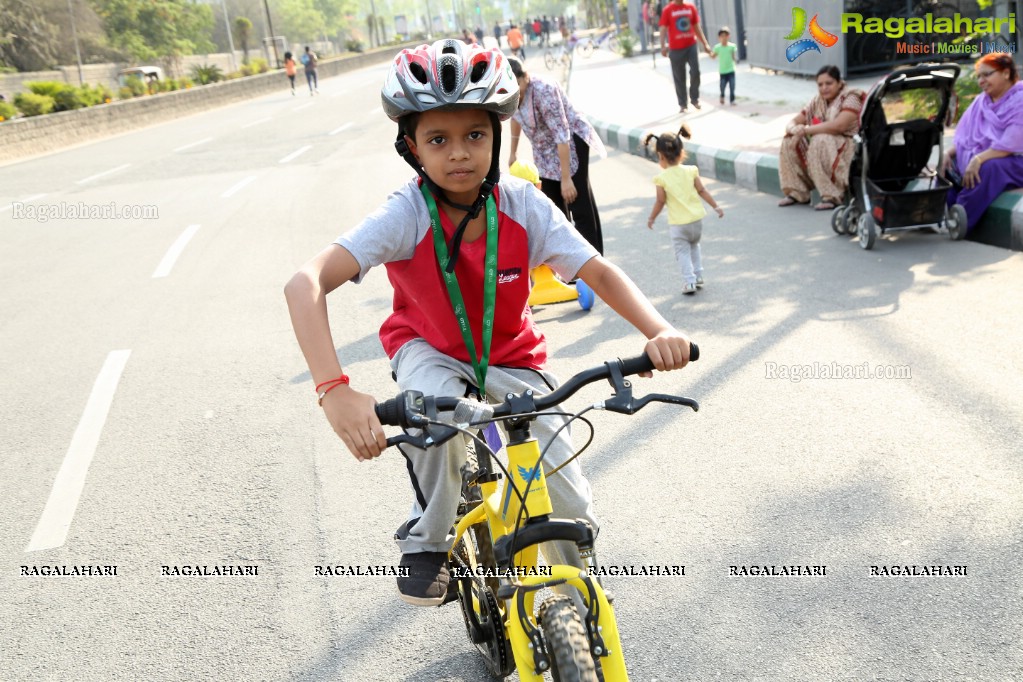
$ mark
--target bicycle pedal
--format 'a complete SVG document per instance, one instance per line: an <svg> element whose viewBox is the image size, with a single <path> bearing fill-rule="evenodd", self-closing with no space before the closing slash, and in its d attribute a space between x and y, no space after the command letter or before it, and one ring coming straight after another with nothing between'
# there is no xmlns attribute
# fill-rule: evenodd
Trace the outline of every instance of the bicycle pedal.
<svg viewBox="0 0 1023 682"><path fill-rule="evenodd" d="M457 586L458 580L456 579L449 582L448 590L443 601L438 606L438 608L452 602L459 601L459 596L457 590Z"/></svg>

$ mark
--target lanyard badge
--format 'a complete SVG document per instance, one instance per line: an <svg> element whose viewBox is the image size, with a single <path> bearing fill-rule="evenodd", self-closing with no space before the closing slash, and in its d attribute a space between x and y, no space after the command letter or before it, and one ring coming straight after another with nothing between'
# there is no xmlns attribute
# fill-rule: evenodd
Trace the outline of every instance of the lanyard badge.
<svg viewBox="0 0 1023 682"><path fill-rule="evenodd" d="M492 194L486 202L486 250L484 268L484 294L482 344L481 352L477 354L470 324L458 281L454 272L447 272L445 265L449 255L435 200L427 186L423 183L420 187L429 211L436 258L448 292L449 298L473 367L481 397L485 402L486 398L485 382L489 362L496 303L498 232L496 203ZM489 423L481 431L490 451L497 454L503 447L499 430L495 423Z"/></svg>
<svg viewBox="0 0 1023 682"><path fill-rule="evenodd" d="M498 233L496 204L492 194L486 200L486 251L484 267L484 288L482 346L478 354L458 280L454 272L447 272L444 266L448 259L448 251L435 199L425 184L420 186L429 211L436 256L460 330L474 370L478 387L482 395L486 396L485 383L489 361L496 305Z"/></svg>

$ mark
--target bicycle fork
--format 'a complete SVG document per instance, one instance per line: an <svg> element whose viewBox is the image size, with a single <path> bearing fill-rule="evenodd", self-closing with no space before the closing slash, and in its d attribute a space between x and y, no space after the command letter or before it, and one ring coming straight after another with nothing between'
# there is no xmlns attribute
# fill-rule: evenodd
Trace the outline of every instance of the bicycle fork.
<svg viewBox="0 0 1023 682"><path fill-rule="evenodd" d="M541 588L566 584L576 588L583 595L587 608L583 618L591 653L601 666L604 682L626 682L628 678L615 616L603 590L594 578L574 566L556 565L550 567L550 575L519 578L517 585L507 587L515 593L505 601L509 606L506 621L513 654L520 679L524 682L543 682L542 672L550 670L550 663L541 634L533 618L533 595Z"/></svg>
<svg viewBox="0 0 1023 682"><path fill-rule="evenodd" d="M575 542L585 566L551 565L549 575L523 576L503 584L497 595L507 605L506 627L521 680L542 680L542 673L550 669L550 662L542 635L533 616L535 595L540 589L567 585L578 591L585 606L585 612L580 613L586 631L590 654L602 665L605 682L628 680L614 613L599 581L592 573L596 566L593 529L582 522L549 519L552 508L537 441L512 427L511 440L507 447L510 480L506 481L500 499L500 517L505 529L494 546L498 565L505 565L514 553L516 566L535 567L539 543L556 540ZM526 514L530 520L515 533L522 503L515 491L515 487L522 491Z"/></svg>

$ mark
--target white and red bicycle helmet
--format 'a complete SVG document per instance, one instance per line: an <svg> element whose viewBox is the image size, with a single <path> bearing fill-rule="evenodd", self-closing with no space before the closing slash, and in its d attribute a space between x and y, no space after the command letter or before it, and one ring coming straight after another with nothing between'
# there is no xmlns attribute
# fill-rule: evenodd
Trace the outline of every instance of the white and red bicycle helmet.
<svg viewBox="0 0 1023 682"><path fill-rule="evenodd" d="M402 50L395 59L387 75L381 94L384 111L390 119L397 122L403 116L435 109L481 108L497 114L501 121L509 119L517 109L519 88L507 60L501 51L495 48L486 49L476 45L470 46L459 40L447 39L412 49Z"/></svg>
<svg viewBox="0 0 1023 682"><path fill-rule="evenodd" d="M457 229L448 250L450 255L446 270L453 271L462 237L469 220L477 216L500 179L499 160L501 141L501 124L515 113L519 100L519 88L508 61L500 50L468 45L459 40L445 39L434 43L400 51L389 70L380 96L386 116L399 124L395 150L417 171L436 198L467 213ZM490 113L494 129L491 166L481 186L479 195L471 206L454 203L427 175L405 141L406 130L402 119L412 114L435 110L455 110L459 109L482 109Z"/></svg>

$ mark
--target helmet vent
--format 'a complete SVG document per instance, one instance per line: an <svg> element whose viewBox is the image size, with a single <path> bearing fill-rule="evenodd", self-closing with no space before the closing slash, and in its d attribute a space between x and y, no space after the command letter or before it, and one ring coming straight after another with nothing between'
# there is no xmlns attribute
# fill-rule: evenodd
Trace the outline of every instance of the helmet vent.
<svg viewBox="0 0 1023 682"><path fill-rule="evenodd" d="M470 79L473 83L477 83L483 76L486 72L490 62L484 61L478 61L472 68Z"/></svg>
<svg viewBox="0 0 1023 682"><path fill-rule="evenodd" d="M457 49L453 40L445 41L444 45L441 50L441 54L457 54Z"/></svg>
<svg viewBox="0 0 1023 682"><path fill-rule="evenodd" d="M413 62L409 64L409 70L414 78L424 85L428 83L428 77L426 71L421 64Z"/></svg>
<svg viewBox="0 0 1023 682"><path fill-rule="evenodd" d="M459 78L459 74L455 64L449 60L445 60L440 66L439 70L440 74L440 83L442 91L447 94L454 93L458 85Z"/></svg>

